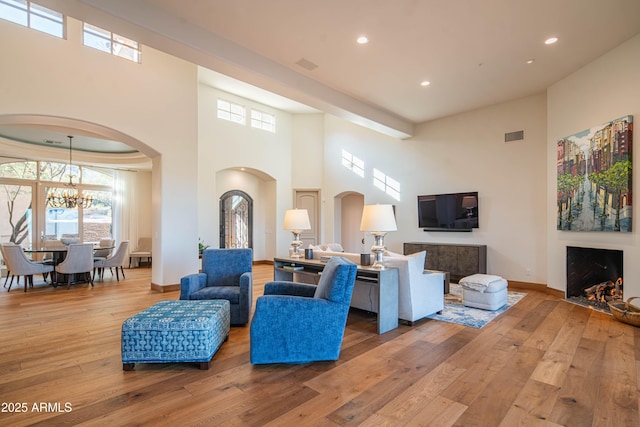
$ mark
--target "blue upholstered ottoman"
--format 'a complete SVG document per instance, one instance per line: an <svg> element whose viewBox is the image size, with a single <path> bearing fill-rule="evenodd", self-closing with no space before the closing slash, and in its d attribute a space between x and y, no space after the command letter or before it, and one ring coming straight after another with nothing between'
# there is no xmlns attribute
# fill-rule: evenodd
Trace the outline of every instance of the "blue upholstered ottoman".
<svg viewBox="0 0 640 427"><path fill-rule="evenodd" d="M212 357L227 338L230 330L230 306L228 300L171 300L159 302L125 320L122 326L122 362L124 371L133 370L136 363L200 362L200 369L208 369Z"/></svg>

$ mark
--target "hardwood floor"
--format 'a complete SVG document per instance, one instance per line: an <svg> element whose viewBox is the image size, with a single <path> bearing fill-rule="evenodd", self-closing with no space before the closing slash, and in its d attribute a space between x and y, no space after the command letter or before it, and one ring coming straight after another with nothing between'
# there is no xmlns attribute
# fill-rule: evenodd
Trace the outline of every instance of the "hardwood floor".
<svg viewBox="0 0 640 427"><path fill-rule="evenodd" d="M480 330L429 320L377 336L374 315L353 310L350 314L339 361L299 365L252 366L249 362L249 327L233 327L229 339L215 356L208 371L199 370L195 364L137 364L134 372L123 372L120 355L120 329L123 320L158 301L178 298L178 292L158 293L150 290L150 269L125 270L126 279L116 283L108 274L91 289L85 285L53 289L36 280L36 286L24 294L22 287L0 292L0 395L2 399L0 425L181 425L283 425L336 425L539 426L638 426L640 330L599 313L530 289L522 301ZM258 264L254 270L255 295L262 295L263 284L272 278L272 266Z"/></svg>

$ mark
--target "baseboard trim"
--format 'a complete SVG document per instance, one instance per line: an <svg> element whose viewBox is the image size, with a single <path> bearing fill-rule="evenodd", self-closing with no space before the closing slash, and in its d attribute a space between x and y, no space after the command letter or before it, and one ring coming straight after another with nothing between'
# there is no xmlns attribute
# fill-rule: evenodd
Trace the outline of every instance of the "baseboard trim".
<svg viewBox="0 0 640 427"><path fill-rule="evenodd" d="M165 292L170 292L179 291L180 289L180 284L174 284L160 285L152 282L151 285L151 290L158 292L164 293Z"/></svg>
<svg viewBox="0 0 640 427"><path fill-rule="evenodd" d="M526 290L528 289L543 292L556 297L564 299L565 295L563 291L551 288L544 284L527 282L523 282L508 280L509 288L512 288L510 287Z"/></svg>
<svg viewBox="0 0 640 427"><path fill-rule="evenodd" d="M258 261L253 261L253 264L256 265L274 265L273 260L256 260Z"/></svg>

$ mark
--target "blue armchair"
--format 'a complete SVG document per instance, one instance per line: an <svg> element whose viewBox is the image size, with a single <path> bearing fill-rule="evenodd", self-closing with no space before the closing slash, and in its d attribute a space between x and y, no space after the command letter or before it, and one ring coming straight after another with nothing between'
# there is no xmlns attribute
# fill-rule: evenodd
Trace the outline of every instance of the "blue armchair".
<svg viewBox="0 0 640 427"><path fill-rule="evenodd" d="M326 360L338 360L340 352L356 275L357 265L341 257L332 257L325 267L317 286L285 281L276 281L265 284L264 295L258 298L250 329L250 359L252 364L287 363L303 363Z"/></svg>
<svg viewBox="0 0 640 427"><path fill-rule="evenodd" d="M252 279L252 249L205 249L202 255L202 272L182 277L180 285L180 300L198 300L217 299L228 300L230 304L230 321L232 325L244 325L248 323L252 305L253 292Z"/></svg>

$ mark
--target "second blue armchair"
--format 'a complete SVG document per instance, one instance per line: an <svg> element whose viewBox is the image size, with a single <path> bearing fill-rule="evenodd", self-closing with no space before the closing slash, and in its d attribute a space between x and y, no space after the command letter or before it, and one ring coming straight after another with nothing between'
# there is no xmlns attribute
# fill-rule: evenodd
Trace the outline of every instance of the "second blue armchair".
<svg viewBox="0 0 640 427"><path fill-rule="evenodd" d="M256 309L251 323L250 336L250 358L252 364L287 363L304 363L314 361L337 360L339 356L356 275L357 266L344 258L332 257L323 270L318 286L292 282L280 281L270 282L265 285L264 295L257 298Z"/></svg>
<svg viewBox="0 0 640 427"><path fill-rule="evenodd" d="M202 272L186 276L181 279L180 300L187 300L221 299L230 301L230 321L232 325L244 325L248 323L252 305L252 249L205 249L202 255Z"/></svg>

